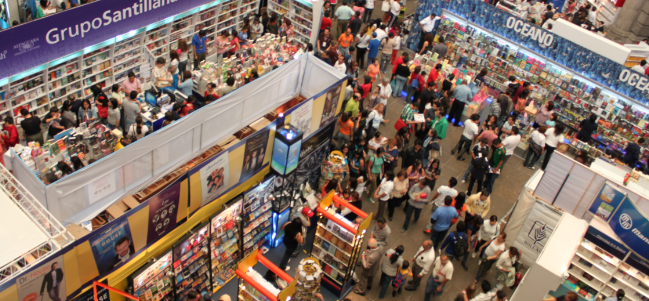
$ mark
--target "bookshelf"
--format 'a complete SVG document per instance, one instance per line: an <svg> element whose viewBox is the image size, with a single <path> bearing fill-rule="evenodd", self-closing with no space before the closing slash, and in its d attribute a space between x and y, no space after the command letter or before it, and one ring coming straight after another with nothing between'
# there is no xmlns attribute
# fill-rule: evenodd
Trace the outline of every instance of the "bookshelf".
<svg viewBox="0 0 649 301"><path fill-rule="evenodd" d="M296 34L296 38L302 42L314 44L318 38L318 34L322 17L322 11L323 1L321 0L316 1L300 0L291 0L291 14L288 14Z"/></svg>
<svg viewBox="0 0 649 301"><path fill-rule="evenodd" d="M270 232L271 219L272 215L272 203L270 199L272 197L274 176L245 193L244 197L242 218L243 226L243 247L244 253L243 257L246 257L266 243L266 238Z"/></svg>
<svg viewBox="0 0 649 301"><path fill-rule="evenodd" d="M234 278L237 267L237 261L241 258L239 242L239 222L237 222L236 217L240 216L242 207L242 201L240 198L211 219L211 239L210 243L212 266L212 282L213 292L215 292L233 278Z"/></svg>
<svg viewBox="0 0 649 301"><path fill-rule="evenodd" d="M211 273L210 264L211 263L208 245L210 235L209 230L209 223L201 224L189 234L179 240L173 247L174 260L173 265L176 284L176 297L180 300L185 300L189 291L194 290L200 294L211 291L211 284L210 277Z"/></svg>
<svg viewBox="0 0 649 301"><path fill-rule="evenodd" d="M141 28L133 30L98 44L86 47L66 56L15 75L0 80L0 125L6 116L14 117L17 126L20 126L20 110L26 108L39 117L45 116L53 105L59 107L68 96L75 95L81 99L92 99L92 94L89 89L92 85L99 84L105 92L109 92L113 84L123 82L127 77L128 72L132 71L140 78L140 68L144 66L151 67L145 46L155 58L164 57L169 64L169 52L177 49L179 40L183 39L190 45L193 37L200 29L207 31L207 41L208 51L212 56L216 53L214 43L217 34L225 30L240 30L246 19L258 11L260 0L218 0L175 15ZM191 46L188 55L188 66L192 66L193 50ZM145 84L149 79L141 79Z"/></svg>

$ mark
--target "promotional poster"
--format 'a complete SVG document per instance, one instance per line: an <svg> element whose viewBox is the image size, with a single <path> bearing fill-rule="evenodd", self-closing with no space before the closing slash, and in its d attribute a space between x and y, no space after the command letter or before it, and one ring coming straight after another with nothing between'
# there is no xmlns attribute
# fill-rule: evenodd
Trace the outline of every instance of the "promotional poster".
<svg viewBox="0 0 649 301"><path fill-rule="evenodd" d="M16 279L19 301L63 301L67 300L66 294L65 277L65 271L63 261L63 257L59 256L42 265L28 273L25 273L20 277Z"/></svg>
<svg viewBox="0 0 649 301"><path fill-rule="evenodd" d="M308 137L311 132L311 125L313 106L313 100L311 99L306 102L299 107L294 110L291 114L290 124L291 124L298 129L303 133L303 137Z"/></svg>
<svg viewBox="0 0 649 301"><path fill-rule="evenodd" d="M178 181L161 192L149 200L149 221L147 243L151 243L155 241L166 234L170 231L175 228L177 220L177 214L180 195L180 188L182 180L178 180Z"/></svg>
<svg viewBox="0 0 649 301"><path fill-rule="evenodd" d="M244 155L244 161L239 181L243 181L253 174L262 167L268 142L268 140L270 129L264 129L246 138L246 141Z"/></svg>
<svg viewBox="0 0 649 301"><path fill-rule="evenodd" d="M202 166L199 171L201 184L202 206L204 206L215 199L226 191L229 186L229 153L226 151L213 158L208 162L201 164Z"/></svg>
<svg viewBox="0 0 649 301"><path fill-rule="evenodd" d="M104 275L117 267L123 263L127 262L135 253L134 246L128 221L126 216L112 226L106 229L102 228L89 241L97 266L100 275Z"/></svg>
<svg viewBox="0 0 649 301"><path fill-rule="evenodd" d="M339 100L341 93L342 84L339 84L327 90L325 104L323 109L323 113L320 124L320 127L322 127L326 124L334 119L336 115L336 111Z"/></svg>
<svg viewBox="0 0 649 301"><path fill-rule="evenodd" d="M606 221L623 200L626 194L613 185L607 182L605 182L600 190L596 196L589 210L589 211L602 218Z"/></svg>
<svg viewBox="0 0 649 301"><path fill-rule="evenodd" d="M317 187L320 174L320 166L324 158L329 154L331 138L332 138L335 126L335 122L334 122L322 128L302 143L301 151L299 157L300 159L296 171L296 179L295 183L300 183L300 184L308 182L313 187Z"/></svg>

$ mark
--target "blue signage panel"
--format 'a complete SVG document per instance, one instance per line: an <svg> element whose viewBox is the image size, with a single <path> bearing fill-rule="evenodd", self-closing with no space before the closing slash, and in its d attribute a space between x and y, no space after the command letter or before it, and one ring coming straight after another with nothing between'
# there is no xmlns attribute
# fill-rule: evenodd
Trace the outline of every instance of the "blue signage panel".
<svg viewBox="0 0 649 301"><path fill-rule="evenodd" d="M595 198L589 209L589 211L600 217L606 221L621 202L624 198L626 194L615 186L608 182L605 182Z"/></svg>
<svg viewBox="0 0 649 301"><path fill-rule="evenodd" d="M302 141L300 140L290 146L288 157L286 169L287 174L291 172L296 168L298 164Z"/></svg>
<svg viewBox="0 0 649 301"><path fill-rule="evenodd" d="M584 238L591 242L605 251L619 259L623 259L629 251L627 247L595 228L591 226L589 226Z"/></svg>
<svg viewBox="0 0 649 301"><path fill-rule="evenodd" d="M649 221L628 198L625 198L608 222L609 225L621 240L632 250L645 259L649 258L649 237L644 235L649 235Z"/></svg>
<svg viewBox="0 0 649 301"><path fill-rule="evenodd" d="M275 137L274 147L272 157L271 167L275 170L280 174L284 175L286 172L286 167L289 149L288 145L279 139Z"/></svg>
<svg viewBox="0 0 649 301"><path fill-rule="evenodd" d="M629 257L625 262L634 268L643 273L646 275L649 275L649 262L641 258L632 252Z"/></svg>

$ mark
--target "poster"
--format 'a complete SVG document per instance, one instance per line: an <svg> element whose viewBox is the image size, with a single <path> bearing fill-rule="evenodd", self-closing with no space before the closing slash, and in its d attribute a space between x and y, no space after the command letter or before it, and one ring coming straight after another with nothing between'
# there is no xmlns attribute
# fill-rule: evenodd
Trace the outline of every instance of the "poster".
<svg viewBox="0 0 649 301"><path fill-rule="evenodd" d="M63 301L67 300L66 294L65 277L65 271L63 261L63 257L59 256L41 265L27 273L23 273L20 277L16 279L19 301Z"/></svg>
<svg viewBox="0 0 649 301"><path fill-rule="evenodd" d="M88 290L74 298L70 301L95 301L94 296L94 292L92 288ZM97 301L110 301L109 292L109 290L103 287L99 286L97 286ZM107 285L107 279L104 279L104 280L100 282L106 285Z"/></svg>
<svg viewBox="0 0 649 301"><path fill-rule="evenodd" d="M608 182L604 182L602 187L595 197L595 198L589 209L590 212L604 219L605 221L608 220L613 211L617 208L626 195L623 191L619 190L616 186Z"/></svg>
<svg viewBox="0 0 649 301"><path fill-rule="evenodd" d="M229 184L229 159L228 152L225 151L212 158L211 160L200 165L202 166L199 171L201 184L202 207L208 203L214 200L228 190Z"/></svg>
<svg viewBox="0 0 649 301"><path fill-rule="evenodd" d="M323 110L323 114L321 119L320 126L321 127L333 120L335 117L341 90L342 86L342 83L329 89L326 94L325 104Z"/></svg>
<svg viewBox="0 0 649 301"><path fill-rule="evenodd" d="M632 201L625 197L609 220L608 223L611 228L621 241L632 250L645 259L649 258L649 220L636 206Z"/></svg>
<svg viewBox="0 0 649 301"><path fill-rule="evenodd" d="M177 214L180 197L180 186L184 178L182 178L153 197L149 201L149 220L147 242L149 244L155 241L175 228L177 220Z"/></svg>
<svg viewBox="0 0 649 301"><path fill-rule="evenodd" d="M525 264L530 266L534 264L540 253L552 234L558 223L563 213L556 211L549 205L540 201L536 201L524 222L513 244L513 245L524 252L520 260Z"/></svg>
<svg viewBox="0 0 649 301"><path fill-rule="evenodd" d="M104 275L126 262L135 254L135 250L131 234L129 223L127 218L122 218L108 228L104 227L99 229L98 233L92 232L93 236L88 240L90 244L97 267L100 275Z"/></svg>
<svg viewBox="0 0 649 301"><path fill-rule="evenodd" d="M117 190L117 185L116 181L115 170L103 176L92 182L86 187L89 204L92 204L99 200L100 200L109 195Z"/></svg>
<svg viewBox="0 0 649 301"><path fill-rule="evenodd" d="M317 187L318 181L320 174L320 167L323 160L329 153L331 140L335 126L335 121L322 128L306 140L303 140L301 150L299 157L300 159L296 171L296 176L295 183L303 184L308 182L312 188Z"/></svg>
<svg viewBox="0 0 649 301"><path fill-rule="evenodd" d="M290 123L291 124L298 129L303 133L303 137L308 137L311 132L311 125L313 106L313 99L306 102L299 107L294 110L291 114Z"/></svg>
<svg viewBox="0 0 649 301"><path fill-rule="evenodd" d="M268 139L270 130L266 128L246 138L245 148L244 155L244 161L241 174L239 181L243 181L252 175L262 167L268 142Z"/></svg>

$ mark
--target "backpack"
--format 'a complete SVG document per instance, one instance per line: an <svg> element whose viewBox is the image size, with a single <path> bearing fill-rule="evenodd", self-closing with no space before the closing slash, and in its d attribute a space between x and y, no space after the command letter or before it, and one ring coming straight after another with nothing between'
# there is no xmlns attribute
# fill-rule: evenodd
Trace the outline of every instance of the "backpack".
<svg viewBox="0 0 649 301"><path fill-rule="evenodd" d="M418 89L419 89L419 78L418 76L411 80L410 86L413 88Z"/></svg>
<svg viewBox="0 0 649 301"><path fill-rule="evenodd" d="M465 255L466 254L468 249L468 245L466 239L466 237L460 237L459 233L457 231L452 233L454 233L454 243L452 247L454 257L458 258ZM457 239L460 238L459 240Z"/></svg>

